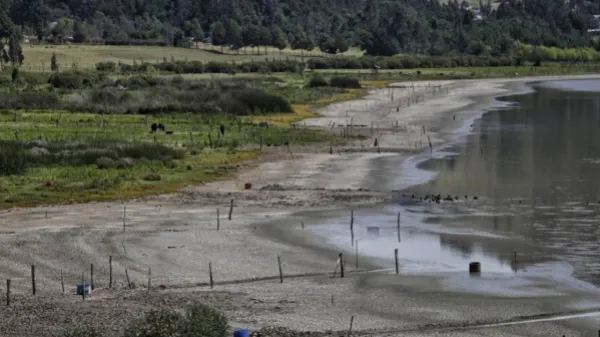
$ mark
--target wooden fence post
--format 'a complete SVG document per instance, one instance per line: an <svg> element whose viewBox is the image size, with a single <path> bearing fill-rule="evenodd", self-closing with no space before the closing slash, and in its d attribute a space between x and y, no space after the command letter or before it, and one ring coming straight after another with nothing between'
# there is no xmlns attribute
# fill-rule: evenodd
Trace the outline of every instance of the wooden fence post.
<svg viewBox="0 0 600 337"><path fill-rule="evenodd" d="M399 270L398 257L398 249L396 249L394 250L395 260L395 268L396 274L399 274Z"/></svg>
<svg viewBox="0 0 600 337"><path fill-rule="evenodd" d="M281 257L279 256L277 256L278 264L279 273L280 279L280 283L283 283L283 275L281 261Z"/></svg>
<svg viewBox="0 0 600 337"><path fill-rule="evenodd" d="M151 286L151 268L148 268L148 292L150 292Z"/></svg>
<svg viewBox="0 0 600 337"><path fill-rule="evenodd" d="M131 283L129 278L128 271L129 270L125 269L125 273L127 282L127 285L128 289L131 289Z"/></svg>
<svg viewBox="0 0 600 337"><path fill-rule="evenodd" d="M344 278L344 268L343 253L339 253L340 269L340 274L341 278Z"/></svg>
<svg viewBox="0 0 600 337"><path fill-rule="evenodd" d="M62 268L61 270L61 283L62 295L64 296L65 291L64 282L64 278Z"/></svg>
<svg viewBox="0 0 600 337"><path fill-rule="evenodd" d="M33 265L31 265L31 271L32 289L32 293L35 297L36 293L36 289L35 272L35 266Z"/></svg>
<svg viewBox="0 0 600 337"><path fill-rule="evenodd" d="M90 290L93 290L94 288L94 267L93 262L90 267L90 278L91 276L90 285Z"/></svg>
<svg viewBox="0 0 600 337"><path fill-rule="evenodd" d="M214 285L212 269L212 264L213 263L209 262L209 278L210 288L213 289Z"/></svg>
<svg viewBox="0 0 600 337"><path fill-rule="evenodd" d="M123 232L127 231L126 230L126 206L124 206L123 217Z"/></svg>
<svg viewBox="0 0 600 337"><path fill-rule="evenodd" d="M9 306L10 304L10 293L11 279L7 279L6 285L7 284L6 301L6 305Z"/></svg>
<svg viewBox="0 0 600 337"><path fill-rule="evenodd" d="M356 316L352 315L351 317L350 324L348 332L348 337L352 336L351 335L352 330L353 326L354 317Z"/></svg>
<svg viewBox="0 0 600 337"><path fill-rule="evenodd" d="M113 278L112 261L112 255L110 255L109 258L109 288L112 288Z"/></svg>
<svg viewBox="0 0 600 337"><path fill-rule="evenodd" d="M232 199L231 201L229 213L229 219L231 222L232 216L232 215L234 204L234 200Z"/></svg>
<svg viewBox="0 0 600 337"><path fill-rule="evenodd" d="M217 231L219 231L220 227L220 212L218 207L217 209Z"/></svg>
<svg viewBox="0 0 600 337"><path fill-rule="evenodd" d="M82 300L85 300L85 282L84 273L82 273Z"/></svg>

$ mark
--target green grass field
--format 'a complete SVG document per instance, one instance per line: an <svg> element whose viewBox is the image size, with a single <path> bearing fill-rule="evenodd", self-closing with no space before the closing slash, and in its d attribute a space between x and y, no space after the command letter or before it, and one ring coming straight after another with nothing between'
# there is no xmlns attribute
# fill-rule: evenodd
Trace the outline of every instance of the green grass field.
<svg viewBox="0 0 600 337"><path fill-rule="evenodd" d="M308 51L303 51L287 49L281 51L268 46L266 55L264 47L254 49L246 48L238 52L224 47L224 54L220 53L221 48L213 46L199 49L152 46L116 46L94 45L23 45L24 63L22 69L26 71L50 71L50 63L51 57L55 53L60 66L64 69L70 68L74 65L81 69L94 69L97 63L110 61L131 64L135 62L161 62L165 59L170 60L197 60L206 62L211 61L230 61L243 62L255 60L293 58L323 56L325 55L318 50ZM362 56L359 49L353 48L344 55ZM261 55L256 55L259 50Z"/></svg>

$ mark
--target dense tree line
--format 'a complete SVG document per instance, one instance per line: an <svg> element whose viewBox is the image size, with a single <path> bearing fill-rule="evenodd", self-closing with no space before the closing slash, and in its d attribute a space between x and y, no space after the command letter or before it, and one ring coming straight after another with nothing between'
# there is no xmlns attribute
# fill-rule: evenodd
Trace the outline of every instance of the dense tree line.
<svg viewBox="0 0 600 337"><path fill-rule="evenodd" d="M76 42L93 42L113 44L132 44L137 43L182 46L207 39L217 46L227 46L235 50L244 47L256 48L269 45L281 49L288 47L304 50L318 49L333 54L345 52L349 46L358 46L371 55L391 55L401 53L436 55L459 54L506 56L514 53L513 42L517 40L528 44L563 48L586 47L597 47L586 30L598 27L598 22L592 14L600 14L600 0L582 1L547 0L502 0L498 3L480 2L478 12L472 11L467 4L453 0L443 4L436 0L193 0L91 0L85 1L47 0L7 0L10 18L27 33L60 41L70 36Z"/></svg>

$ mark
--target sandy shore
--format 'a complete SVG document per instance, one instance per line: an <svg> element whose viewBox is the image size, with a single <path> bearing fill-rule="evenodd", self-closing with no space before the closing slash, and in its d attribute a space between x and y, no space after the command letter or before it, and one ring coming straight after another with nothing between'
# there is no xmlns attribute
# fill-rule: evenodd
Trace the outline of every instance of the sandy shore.
<svg viewBox="0 0 600 337"><path fill-rule="evenodd" d="M568 301L587 297L586 293L570 293L538 298L508 298L446 292L436 277L395 275L384 272L364 272L382 268L371 261L362 261L360 271L350 267L345 279L331 278L338 252L302 229L303 217L297 212L318 209L346 208L350 205L382 202L389 199L395 192L371 179L378 173L370 163L381 156L407 156L446 142L457 128L480 114L482 108L493 102L493 97L521 90L524 82L559 78L547 78L399 83L390 88L374 90L365 99L334 104L318 111L323 117L303 121L300 125L366 135L368 140L329 151L329 146L294 149L293 154L276 151L251 164L236 179L187 188L181 193L122 203L116 202L11 210L0 214L0 279L12 279L12 306L0 306L0 336L52 336L68 326L83 322L119 332L128 321L155 307L179 308L193 301L209 303L227 314L233 327L261 328L280 327L322 335L328 330L345 335L351 316L355 316L353 330L360 335L385 335L420 336L441 333L452 336L579 336L587 327L592 331L589 318L496 327L478 327L479 324L525 320L549 313L559 315L572 309L563 306ZM90 264L94 264L95 293L84 302L72 294L83 272L89 280ZM37 294L31 295L31 265L35 265ZM210 261L216 283L215 290L207 287ZM109 255L113 262L113 288L108 289ZM281 257L285 280L279 284L277 256ZM125 269L136 289L126 290ZM234 203L232 220L227 217L231 199ZM254 190L242 190L245 182L253 182ZM152 290L149 294L146 288L150 269ZM61 273L68 293L62 296ZM3 294L6 288L3 280L0 285ZM220 215L217 232L217 208ZM373 146L376 137L379 147Z"/></svg>

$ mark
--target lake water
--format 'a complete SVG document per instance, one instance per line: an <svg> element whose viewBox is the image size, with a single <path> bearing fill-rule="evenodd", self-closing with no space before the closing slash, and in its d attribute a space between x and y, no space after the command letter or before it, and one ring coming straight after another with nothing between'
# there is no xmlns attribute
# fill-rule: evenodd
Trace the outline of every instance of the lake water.
<svg viewBox="0 0 600 337"><path fill-rule="evenodd" d="M399 198L395 204L355 211L355 239L359 240L360 254L393 262L393 249L399 249L402 273L443 273L448 276L448 284L457 287L469 283L465 272L469 261L480 261L489 283L478 282L481 291L492 288L494 292L522 296L518 290L542 276L571 287L593 291L600 281L600 80L531 83L535 90L531 93L502 98L502 109L488 111L473 124L471 132L455 144L435 152L432 159L424 160L419 156L403 164L393 157L382 158L378 164L381 168L396 169L413 181L418 178L429 182L408 188L406 196ZM314 228L315 232L350 250L352 246L348 229L349 214L341 214ZM428 194L451 195L455 201L430 202L419 199ZM397 212L401 213L401 243L397 237ZM534 296L534 287L525 287ZM517 251L517 264L513 261ZM544 286L537 291L547 291Z"/></svg>

